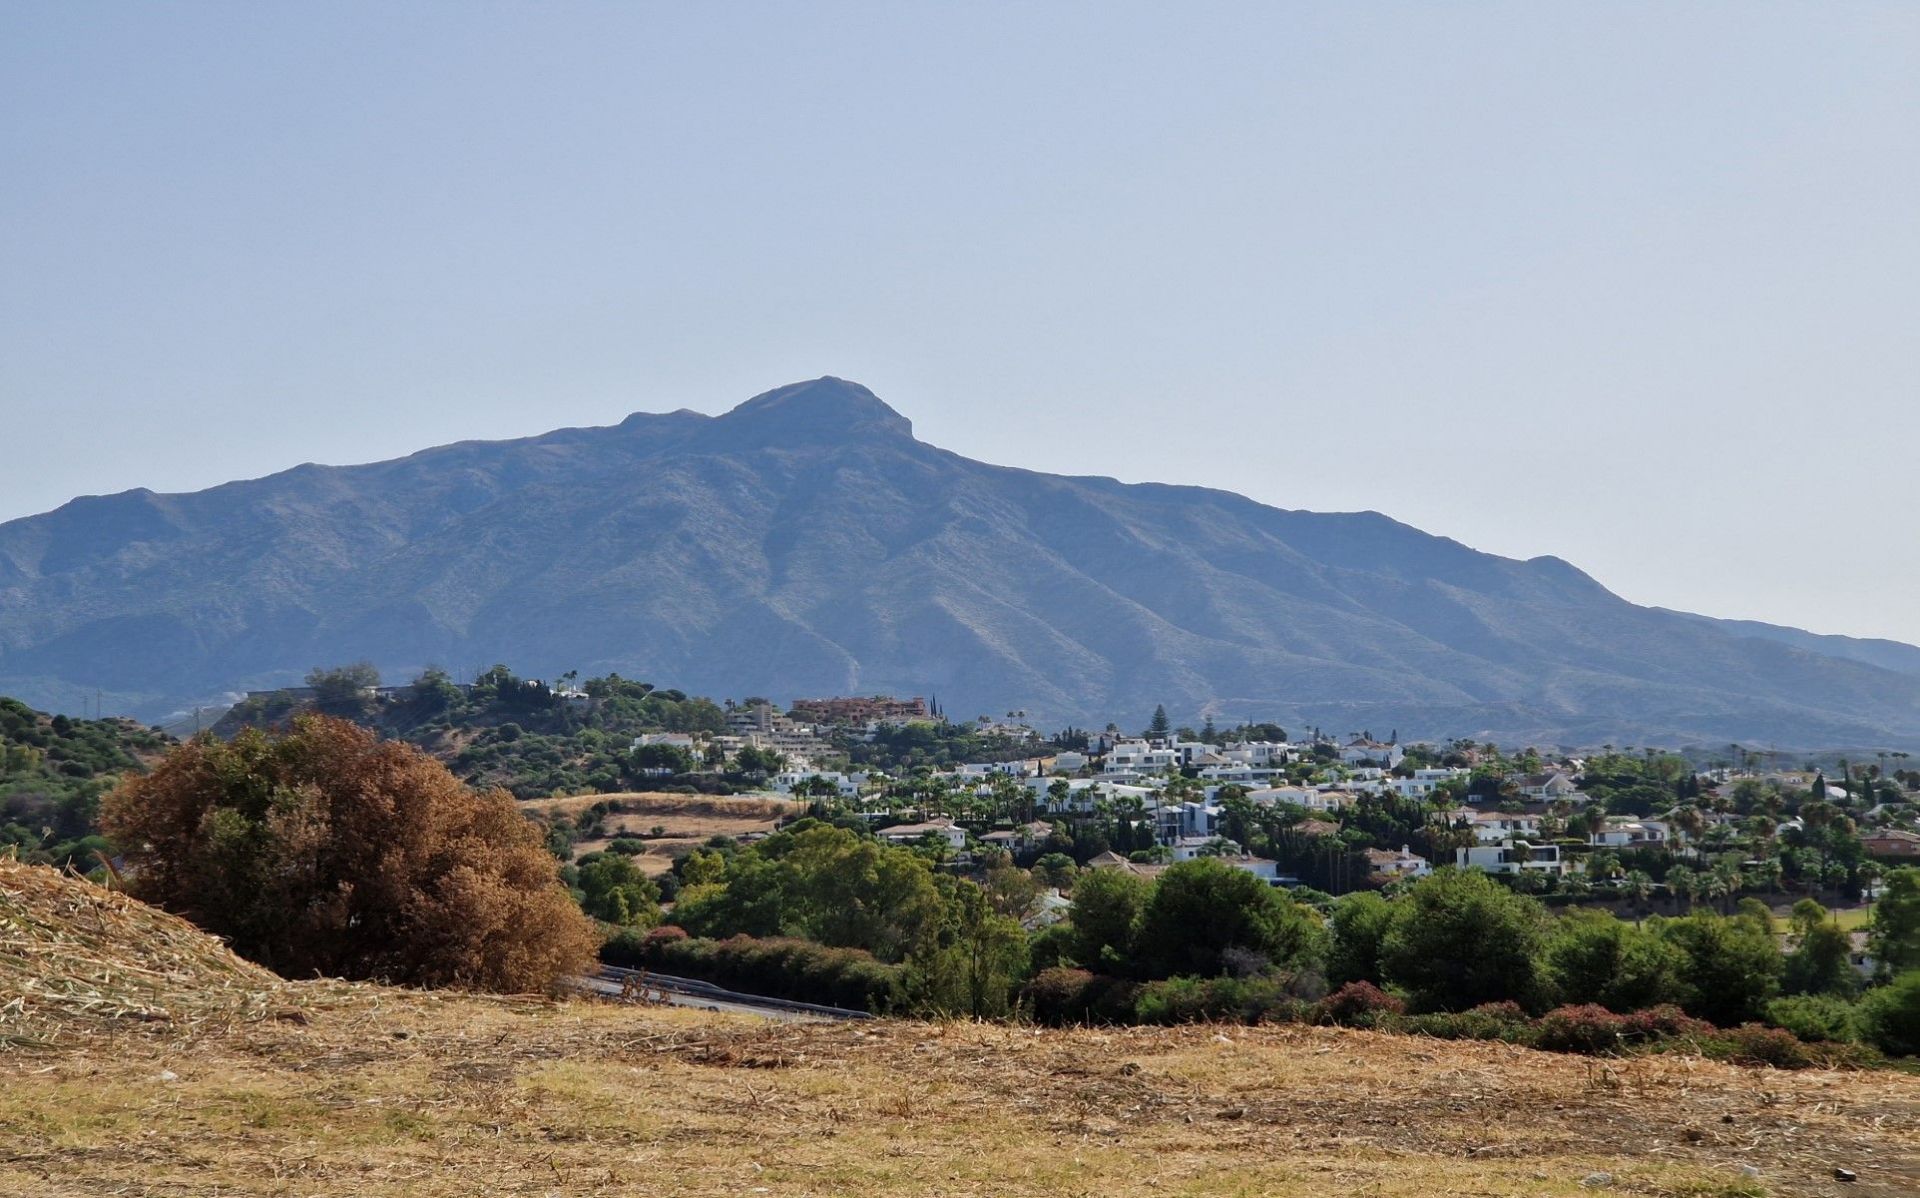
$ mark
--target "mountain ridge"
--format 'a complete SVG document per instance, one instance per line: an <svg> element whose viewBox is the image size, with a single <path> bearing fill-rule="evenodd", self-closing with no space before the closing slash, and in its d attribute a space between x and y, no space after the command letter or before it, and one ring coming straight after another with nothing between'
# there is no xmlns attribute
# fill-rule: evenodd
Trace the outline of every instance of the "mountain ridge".
<svg viewBox="0 0 1920 1198"><path fill-rule="evenodd" d="M0 690L58 709L99 688L143 714L229 689L284 684L314 665L365 657L394 672L437 662L461 669L505 661L534 672L616 669L712 693L938 692L954 704L1076 722L1127 718L1160 702L1184 714L1588 743L1673 738L1860 744L1920 740L1920 671L1902 672L1900 647L1861 654L1799 629L1774 633L1628 603L1562 558L1498 558L1374 512L1328 513L1276 508L1221 489L1051 474L972 461L914 438L909 420L860 385L829 377L774 388L717 417L683 409L505 441L462 441L363 466L310 465L175 496L135 488L0 525Z"/></svg>

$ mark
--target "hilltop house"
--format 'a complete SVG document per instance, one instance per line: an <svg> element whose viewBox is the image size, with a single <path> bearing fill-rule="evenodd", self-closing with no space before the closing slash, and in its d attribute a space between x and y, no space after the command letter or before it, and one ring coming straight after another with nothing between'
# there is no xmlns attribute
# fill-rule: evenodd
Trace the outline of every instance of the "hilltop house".
<svg viewBox="0 0 1920 1198"><path fill-rule="evenodd" d="M1559 845L1529 845L1523 854L1513 840L1490 845L1485 844L1456 848L1456 865L1462 868L1475 868L1498 874L1510 874L1524 871L1545 873L1560 876L1570 872L1570 862L1563 860Z"/></svg>
<svg viewBox="0 0 1920 1198"><path fill-rule="evenodd" d="M1346 766L1377 765L1390 769L1398 765L1404 757L1404 751L1396 744L1382 743L1362 737L1357 737L1340 749L1340 762Z"/></svg>
<svg viewBox="0 0 1920 1198"><path fill-rule="evenodd" d="M897 844L913 844L930 835L936 835L945 840L950 847L957 850L965 847L967 834L966 830L947 817L919 823L898 825L877 830L875 834L878 838Z"/></svg>
<svg viewBox="0 0 1920 1198"><path fill-rule="evenodd" d="M1404 845L1397 851L1370 849L1365 852L1372 875L1390 880L1424 877L1431 873L1431 865L1427 859L1411 852L1409 846Z"/></svg>

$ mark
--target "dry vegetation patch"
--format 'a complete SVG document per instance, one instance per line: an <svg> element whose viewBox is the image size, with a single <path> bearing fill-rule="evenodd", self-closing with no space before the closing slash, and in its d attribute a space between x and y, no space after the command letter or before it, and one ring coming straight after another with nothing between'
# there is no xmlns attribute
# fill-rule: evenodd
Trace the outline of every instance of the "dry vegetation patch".
<svg viewBox="0 0 1920 1198"><path fill-rule="evenodd" d="M761 796L710 796L652 792L586 795L524 801L519 805L527 812L545 817L557 814L574 816L600 802L617 802L624 810L608 815L604 826L609 834L575 844L577 856L605 849L614 837L622 836L646 839L646 849L634 858L636 865L649 874L665 873L678 860L715 835L736 837L755 832L772 832L780 820L798 814L805 805L788 800Z"/></svg>
<svg viewBox="0 0 1920 1198"><path fill-rule="evenodd" d="M158 916L168 947L138 1001L174 1012L197 1010L202 986L266 996L238 1005L244 1016L129 1023L61 1006L0 1058L0 1193L44 1195L527 1195L1148 1195L1547 1195L1770 1196L1920 1193L1920 1079L1897 1073L1766 1072L1671 1056L1605 1062L1512 1048L1310 1027L1071 1030L886 1021L861 1024L777 1024L685 1011L275 981ZM9 963L5 980L61 988L61 958L42 951L25 974ZM97 908L135 919L123 899L89 897L73 920ZM7 910L62 911L58 894L11 901ZM119 963L116 927L82 961ZM1858 1172L1855 1184L1834 1181L1835 1166Z"/></svg>

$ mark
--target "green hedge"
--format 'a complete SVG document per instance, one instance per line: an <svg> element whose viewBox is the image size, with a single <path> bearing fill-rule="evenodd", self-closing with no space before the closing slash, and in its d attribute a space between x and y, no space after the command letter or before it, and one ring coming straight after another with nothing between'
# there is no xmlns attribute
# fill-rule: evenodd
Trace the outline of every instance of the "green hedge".
<svg viewBox="0 0 1920 1198"><path fill-rule="evenodd" d="M904 967L881 962L863 950L827 947L809 941L786 938L753 938L742 935L720 940L687 937L679 928L665 927L640 936L623 933L603 945L601 956L604 962L702 980L747 993L882 1014L904 1008Z"/></svg>

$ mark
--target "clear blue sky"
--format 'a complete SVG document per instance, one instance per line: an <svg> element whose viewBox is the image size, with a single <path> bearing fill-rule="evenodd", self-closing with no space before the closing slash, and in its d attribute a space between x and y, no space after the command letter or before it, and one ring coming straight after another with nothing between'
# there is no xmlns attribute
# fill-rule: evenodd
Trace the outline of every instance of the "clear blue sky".
<svg viewBox="0 0 1920 1198"><path fill-rule="evenodd" d="M1289 5L93 4L18 1L0 17L0 520L50 508L78 493L191 489L309 461L364 462L459 438L510 436L684 406L715 412L779 383L829 372L868 383L934 442L978 458L1048 470L1219 485L1289 508L1374 509L1500 554L1565 556L1634 601L1920 642L1920 4Z"/></svg>

